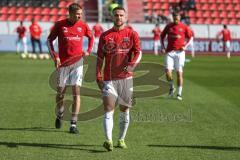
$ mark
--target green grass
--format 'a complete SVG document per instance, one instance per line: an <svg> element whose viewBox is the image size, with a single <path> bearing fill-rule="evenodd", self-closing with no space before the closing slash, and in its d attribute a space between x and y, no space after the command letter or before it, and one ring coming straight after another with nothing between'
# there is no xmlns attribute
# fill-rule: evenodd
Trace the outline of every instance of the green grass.
<svg viewBox="0 0 240 160"><path fill-rule="evenodd" d="M54 123L55 117L54 110L55 106L54 101L54 90L49 86L48 81L50 75L54 69L52 61L28 60L20 60L19 57L13 54L0 54L0 91L1 95L0 102L0 160L20 160L24 159L35 160L75 160L84 159L95 160L104 159L115 160L128 159L185 160L236 160L240 159L240 85L239 81L240 77L240 57L233 57L229 60L224 57L212 57L202 56L192 59L190 63L186 63L184 75L185 79L184 83L183 96L184 100L182 102L172 99L168 99L164 96L148 98L137 98L136 104L132 110L132 121L129 128L126 140L128 147L127 151L115 148L113 152L107 152L103 149L102 144L104 140L104 135L102 129L102 117L97 118L89 121L77 123L80 131L80 135L71 135L68 133L69 126L68 122L64 122L63 128L59 130L54 129ZM101 103L101 100L87 97L82 97L82 112L89 110L93 107ZM163 62L163 58L149 55L145 55L142 61L158 63ZM113 136L116 143L118 132L118 111L115 114L115 123ZM96 84L88 82L83 85L96 89Z"/></svg>

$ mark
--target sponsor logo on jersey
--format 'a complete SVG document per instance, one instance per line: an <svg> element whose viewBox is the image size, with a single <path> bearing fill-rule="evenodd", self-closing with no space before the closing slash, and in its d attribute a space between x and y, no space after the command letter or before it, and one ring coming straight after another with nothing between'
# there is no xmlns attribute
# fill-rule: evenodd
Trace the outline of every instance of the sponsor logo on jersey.
<svg viewBox="0 0 240 160"><path fill-rule="evenodd" d="M77 31L80 32L82 32L82 28L81 27L77 27Z"/></svg>
<svg viewBox="0 0 240 160"><path fill-rule="evenodd" d="M69 32L68 31L67 27L63 27L63 32L65 33Z"/></svg>

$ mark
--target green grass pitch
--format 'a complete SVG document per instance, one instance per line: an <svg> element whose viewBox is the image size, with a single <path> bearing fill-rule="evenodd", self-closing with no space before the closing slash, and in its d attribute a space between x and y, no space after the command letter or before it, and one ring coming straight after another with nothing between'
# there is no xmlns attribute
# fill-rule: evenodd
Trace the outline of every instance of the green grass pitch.
<svg viewBox="0 0 240 160"><path fill-rule="evenodd" d="M64 122L63 128L59 130L54 128L54 123L55 117L54 110L55 106L54 102L55 92L49 85L48 80L51 73L54 69L52 61L30 60L21 60L18 55L10 54L0 54L0 149L0 160L74 160L98 160L102 159L117 160L133 159L154 160L240 160L240 154L240 57L233 57L229 60L225 57L216 57L200 56L193 59L185 65L183 96L182 102L162 96L149 98L140 98L136 99L136 104L132 110L133 117L129 127L126 140L129 149L125 150L114 148L113 152L106 152L102 146L104 140L104 136L102 126L102 117L83 122L78 122L78 127L80 131L80 135L72 135L68 133L69 126L69 122ZM89 97L82 97L81 107L82 113L101 103L101 100ZM150 55L144 55L142 61L148 62L163 63L163 58ZM114 116L115 121L113 137L115 143L118 135L118 110ZM96 88L96 83L83 83L84 86Z"/></svg>

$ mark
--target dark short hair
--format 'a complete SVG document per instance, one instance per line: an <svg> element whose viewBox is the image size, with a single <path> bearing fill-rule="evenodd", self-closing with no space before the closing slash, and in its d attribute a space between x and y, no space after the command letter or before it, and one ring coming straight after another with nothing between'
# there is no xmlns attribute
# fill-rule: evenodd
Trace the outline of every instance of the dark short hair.
<svg viewBox="0 0 240 160"><path fill-rule="evenodd" d="M227 25L223 25L224 28L227 28Z"/></svg>
<svg viewBox="0 0 240 160"><path fill-rule="evenodd" d="M174 12L173 11L172 16L180 16L180 13L178 12Z"/></svg>
<svg viewBox="0 0 240 160"><path fill-rule="evenodd" d="M75 12L76 11L83 8L82 7L82 6L77 3L71 3L73 4L69 5L68 9L69 13Z"/></svg>
<svg viewBox="0 0 240 160"><path fill-rule="evenodd" d="M117 10L123 10L125 12L127 11L121 6L117 6L119 7L115 7L112 12L113 13Z"/></svg>

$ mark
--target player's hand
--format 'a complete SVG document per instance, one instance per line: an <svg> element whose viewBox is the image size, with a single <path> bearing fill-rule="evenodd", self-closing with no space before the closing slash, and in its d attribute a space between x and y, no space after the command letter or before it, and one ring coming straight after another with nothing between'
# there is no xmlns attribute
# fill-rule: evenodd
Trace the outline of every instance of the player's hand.
<svg viewBox="0 0 240 160"><path fill-rule="evenodd" d="M161 53L164 54L166 54L166 50L165 49L161 49Z"/></svg>
<svg viewBox="0 0 240 160"><path fill-rule="evenodd" d="M103 81L97 81L98 86L101 91L102 91L103 87Z"/></svg>
<svg viewBox="0 0 240 160"><path fill-rule="evenodd" d="M84 57L86 57L90 55L90 53L86 51L87 52L83 52Z"/></svg>
<svg viewBox="0 0 240 160"><path fill-rule="evenodd" d="M61 65L61 63L59 58L56 58L55 63L55 67L58 69Z"/></svg>
<svg viewBox="0 0 240 160"><path fill-rule="evenodd" d="M186 47L184 46L180 48L181 51L185 51L186 49Z"/></svg>
<svg viewBox="0 0 240 160"><path fill-rule="evenodd" d="M127 72L133 72L134 68L131 66L126 66L126 68L125 66L123 70Z"/></svg>

